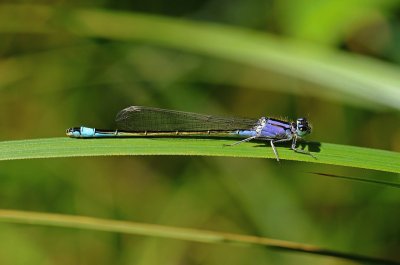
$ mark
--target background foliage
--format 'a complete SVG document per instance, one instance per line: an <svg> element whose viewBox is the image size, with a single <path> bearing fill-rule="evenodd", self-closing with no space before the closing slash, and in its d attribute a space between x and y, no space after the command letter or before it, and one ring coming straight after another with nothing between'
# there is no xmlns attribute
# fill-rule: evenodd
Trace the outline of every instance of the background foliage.
<svg viewBox="0 0 400 265"><path fill-rule="evenodd" d="M91 1L42 1L55 9L57 18L64 23L64 27L49 28L47 13L36 12L35 6L25 6L24 17L9 10L30 1L13 1L14 7L1 3L0 34L0 140L9 140L62 136L67 127L85 125L103 128L114 128L113 119L118 110L130 105L153 106L204 113L253 117L268 115L276 117L293 117L306 116L313 122L313 132L309 140L400 151L400 130L398 106L399 90L398 66L400 59L399 3L393 0L345 1L214 1ZM308 173L317 172L398 182L398 174L323 165L259 159L200 157L155 157L109 157L2 161L0 168L0 208L74 214L257 235L312 244L345 251L400 260L399 197L396 188L325 177ZM266 250L262 248L242 248L220 245L212 245L90 231L0 224L0 264L167 264L183 263L188 264L241 264L250 262L288 264L351 264L340 260ZM103 22L105 28L128 13L152 15L141 21L161 26L144 32L142 39L113 37L119 33L108 30L106 35L93 34L95 28L82 28L80 24L68 19L66 14L83 8L90 10L108 10L116 19ZM164 16L189 29L185 36L175 27L166 33ZM127 23L118 32L122 32L148 25ZM227 36L236 36L226 48L218 43ZM252 48L252 38L262 38L259 51ZM84 12L83 19L96 25L96 17ZM208 25L200 37L197 25ZM229 32L219 26L231 26ZM276 55L279 60L268 60Z"/></svg>

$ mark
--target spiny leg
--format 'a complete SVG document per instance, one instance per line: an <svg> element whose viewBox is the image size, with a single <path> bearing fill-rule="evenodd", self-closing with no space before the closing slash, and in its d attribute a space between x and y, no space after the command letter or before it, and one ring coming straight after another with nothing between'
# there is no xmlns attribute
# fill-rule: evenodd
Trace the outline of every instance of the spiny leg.
<svg viewBox="0 0 400 265"><path fill-rule="evenodd" d="M274 142L273 140L270 140L270 143L274 153L278 162L280 162L278 153L275 147Z"/></svg>
<svg viewBox="0 0 400 265"><path fill-rule="evenodd" d="M270 139L270 143L277 160L279 163L279 157L278 153L274 144L274 142L279 142L288 141L291 139L282 139L280 140L275 140L277 141L271 140ZM236 145L253 140L254 139L258 138L257 136L254 136L247 138L240 141L236 142L232 144L227 144L223 146L232 146Z"/></svg>
<svg viewBox="0 0 400 265"><path fill-rule="evenodd" d="M242 143L247 142L256 138L257 138L257 136L254 136L247 138L240 141L236 142L232 144L224 144L224 146L232 146L237 145Z"/></svg>
<svg viewBox="0 0 400 265"><path fill-rule="evenodd" d="M290 139L280 139L278 140L270 140L270 144L271 144L273 150L278 162L279 162L279 157L276 149L274 143L286 142L292 140Z"/></svg>
<svg viewBox="0 0 400 265"><path fill-rule="evenodd" d="M299 153L309 155L315 159L317 159L313 154L308 151L296 148L294 148L292 147L291 149L296 152Z"/></svg>
<svg viewBox="0 0 400 265"><path fill-rule="evenodd" d="M300 149L296 148L296 144L297 138L294 138L292 142L291 149L296 152L298 153L305 154L309 155L315 159L317 159L313 154L305 150Z"/></svg>
<svg viewBox="0 0 400 265"><path fill-rule="evenodd" d="M247 138L243 140L236 142L232 144L224 145L227 146L232 146L237 145L244 142L247 142L260 137L261 135L262 129L266 126L267 120L265 117L263 117L259 119L256 126L252 129L255 131L255 135Z"/></svg>

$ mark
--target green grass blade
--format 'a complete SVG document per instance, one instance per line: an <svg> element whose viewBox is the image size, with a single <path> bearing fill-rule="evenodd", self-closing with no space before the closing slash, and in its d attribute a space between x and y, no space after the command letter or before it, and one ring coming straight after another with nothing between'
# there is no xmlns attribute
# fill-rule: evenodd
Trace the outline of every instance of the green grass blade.
<svg viewBox="0 0 400 265"><path fill-rule="evenodd" d="M0 5L0 32L21 32L47 34L56 34L60 32L66 32L85 37L98 37L115 40L124 41L143 42L225 59L259 67L288 76L314 83L330 89L340 95L356 97L374 104L400 109L400 81L399 68L373 59L309 44L277 37L266 33L209 23L203 23L187 20L170 18L159 16L101 10L80 9L70 10L37 5ZM320 88L310 88L312 95L319 96L323 94Z"/></svg>
<svg viewBox="0 0 400 265"><path fill-rule="evenodd" d="M224 146L224 144L231 144L238 140L232 139L181 138L136 138L102 139L73 139L65 137L55 138L8 141L0 142L0 160L7 160L60 157L97 156L126 155L183 155L206 156L244 157L255 158L275 158L271 148L267 142L255 142L245 143L235 146ZM308 147L317 159L311 157L307 155L295 153L286 146L281 146L277 148L281 159L337 165L400 173L400 153L389 151L325 143L310 143Z"/></svg>
<svg viewBox="0 0 400 265"><path fill-rule="evenodd" d="M51 226L84 229L104 231L122 233L175 239L214 244L217 243L232 244L248 246L258 245L270 248L290 251L301 252L318 255L336 257L361 262L367 262L381 264L400 264L399 262L377 258L325 249L315 246L293 242L253 236L194 229L164 226L160 225L121 221L82 216L78 216L20 211L8 210L0 210L0 221L3 222Z"/></svg>

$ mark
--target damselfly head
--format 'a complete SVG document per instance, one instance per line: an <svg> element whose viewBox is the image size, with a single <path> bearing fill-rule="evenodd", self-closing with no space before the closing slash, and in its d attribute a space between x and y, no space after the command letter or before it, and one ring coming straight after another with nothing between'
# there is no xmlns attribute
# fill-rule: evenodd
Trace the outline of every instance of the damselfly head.
<svg viewBox="0 0 400 265"><path fill-rule="evenodd" d="M296 122L296 134L301 137L305 136L306 135L311 133L311 126L309 124L307 119L305 118L298 118Z"/></svg>

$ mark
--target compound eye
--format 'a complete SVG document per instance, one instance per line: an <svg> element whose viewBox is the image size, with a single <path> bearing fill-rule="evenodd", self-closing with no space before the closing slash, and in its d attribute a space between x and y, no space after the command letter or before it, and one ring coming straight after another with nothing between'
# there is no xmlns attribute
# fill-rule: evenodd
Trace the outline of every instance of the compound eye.
<svg viewBox="0 0 400 265"><path fill-rule="evenodd" d="M311 127L310 127L306 118L300 118L298 119L297 120L297 134L300 136L307 134L311 132Z"/></svg>

